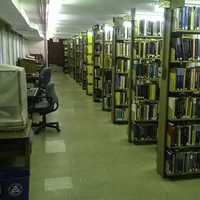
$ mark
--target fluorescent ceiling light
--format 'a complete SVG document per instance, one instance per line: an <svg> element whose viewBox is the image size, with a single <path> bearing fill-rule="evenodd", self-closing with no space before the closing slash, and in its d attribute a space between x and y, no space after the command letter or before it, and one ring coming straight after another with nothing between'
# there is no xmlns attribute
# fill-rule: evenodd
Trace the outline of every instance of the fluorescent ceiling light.
<svg viewBox="0 0 200 200"><path fill-rule="evenodd" d="M48 39L52 37L53 37L56 32L57 26L59 19L59 14L61 10L62 6L62 1L64 0L50 0L47 8L48 21L47 34L47 39Z"/></svg>
<svg viewBox="0 0 200 200"><path fill-rule="evenodd" d="M58 26L59 28L59 24L62 24L62 21L68 20L72 20L77 18L77 16L75 15L61 14L61 10L63 5L66 4L75 4L80 0L49 0L49 3L47 7L48 22L47 35L47 39L48 39L55 36L55 35L57 31Z"/></svg>

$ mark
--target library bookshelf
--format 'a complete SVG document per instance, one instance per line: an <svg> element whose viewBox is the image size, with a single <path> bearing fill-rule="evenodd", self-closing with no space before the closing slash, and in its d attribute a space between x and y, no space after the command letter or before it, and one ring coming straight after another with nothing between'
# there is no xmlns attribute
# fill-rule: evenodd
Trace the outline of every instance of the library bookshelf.
<svg viewBox="0 0 200 200"><path fill-rule="evenodd" d="M161 82L160 113L158 127L158 145L157 168L159 174L163 177L171 177L175 178L180 177L192 177L200 174L200 123L199 119L200 91L200 75L199 71L200 61L199 41L200 29L200 20L199 18L200 4L196 3L195 5L182 1L177 2L170 0L165 10L164 42L163 46L165 54L163 57L163 70Z"/></svg>
<svg viewBox="0 0 200 200"><path fill-rule="evenodd" d="M104 30L103 49L103 60L102 79L102 107L103 111L111 111L112 109L112 52L113 42L112 44L113 38L113 28L112 26L107 24L107 25L104 26Z"/></svg>
<svg viewBox="0 0 200 200"><path fill-rule="evenodd" d="M155 17L147 19L145 15L138 17L136 11L132 13L132 40L132 53L133 55L131 63L130 73L129 96L129 119L128 128L129 142L133 142L135 144L152 144L157 142L157 135L159 106L160 86L160 73L161 69L162 47L162 29L163 25L162 16L156 19ZM151 14L149 11L149 15Z"/></svg>

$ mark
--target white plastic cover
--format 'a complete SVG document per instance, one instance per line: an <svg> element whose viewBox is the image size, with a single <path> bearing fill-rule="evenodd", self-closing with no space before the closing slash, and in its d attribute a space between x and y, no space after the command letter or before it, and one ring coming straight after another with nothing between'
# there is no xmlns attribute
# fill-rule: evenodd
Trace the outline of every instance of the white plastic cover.
<svg viewBox="0 0 200 200"><path fill-rule="evenodd" d="M25 72L23 68L14 66L6 65L0 65L0 130L2 131L19 130L24 129L27 123L28 116L27 107L27 92L26 79Z"/></svg>

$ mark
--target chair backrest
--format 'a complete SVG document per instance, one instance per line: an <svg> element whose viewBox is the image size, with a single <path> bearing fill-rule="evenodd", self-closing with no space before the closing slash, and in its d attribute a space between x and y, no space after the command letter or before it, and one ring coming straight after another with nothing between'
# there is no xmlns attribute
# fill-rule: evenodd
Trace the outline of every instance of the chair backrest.
<svg viewBox="0 0 200 200"><path fill-rule="evenodd" d="M55 88L55 84L53 82L49 82L47 86L47 91L46 89L47 94L47 98L49 99L50 106L50 110L53 111L57 110L59 106L59 103L58 98L56 94Z"/></svg>
<svg viewBox="0 0 200 200"><path fill-rule="evenodd" d="M39 83L39 87L42 88L46 89L49 82L50 82L51 78L51 69L47 67L45 67L41 70L40 74Z"/></svg>

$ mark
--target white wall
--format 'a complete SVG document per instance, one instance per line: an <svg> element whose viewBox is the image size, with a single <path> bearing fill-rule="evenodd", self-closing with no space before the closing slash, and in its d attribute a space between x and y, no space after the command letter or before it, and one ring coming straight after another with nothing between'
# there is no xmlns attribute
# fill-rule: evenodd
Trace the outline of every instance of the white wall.
<svg viewBox="0 0 200 200"><path fill-rule="evenodd" d="M43 40L41 41L27 41L27 45L29 54L42 54L44 58L45 56L44 46L44 42Z"/></svg>

